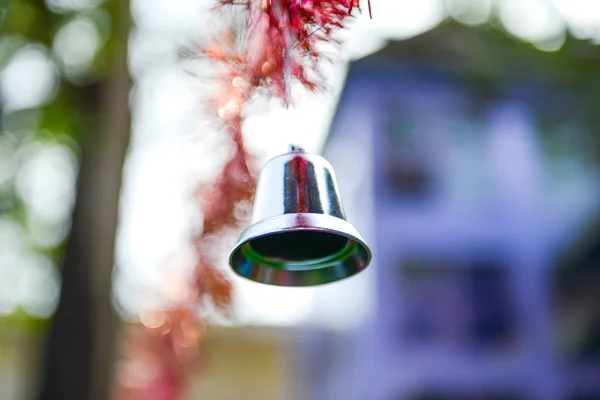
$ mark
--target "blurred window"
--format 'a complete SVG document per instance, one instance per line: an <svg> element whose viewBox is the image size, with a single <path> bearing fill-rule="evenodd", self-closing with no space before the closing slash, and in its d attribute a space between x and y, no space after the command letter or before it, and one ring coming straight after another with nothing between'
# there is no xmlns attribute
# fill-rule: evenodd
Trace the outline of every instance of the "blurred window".
<svg viewBox="0 0 600 400"><path fill-rule="evenodd" d="M475 101L463 95L469 90L465 87L458 91L454 85L442 84L433 88L424 83L419 89L399 91L387 105L384 128L386 135L384 140L385 180L393 195L404 199L425 200L442 191L444 195L457 197L463 202L479 202L487 188L486 163L478 156L484 151L485 141L485 131L482 126L487 110L486 101Z"/></svg>
<svg viewBox="0 0 600 400"><path fill-rule="evenodd" d="M424 259L413 258L405 260L401 265L402 302L405 306L402 326L403 333L409 343L418 344L463 347L497 347L509 344L515 329L515 318L511 301L507 271L500 263L477 260Z"/></svg>
<svg viewBox="0 0 600 400"><path fill-rule="evenodd" d="M387 153L385 171L387 184L395 194L403 197L420 199L431 194L434 187L434 170L431 158L428 154L428 147L424 136L418 134L418 123L413 116L397 111L403 107L392 104L389 108L386 128L387 134Z"/></svg>

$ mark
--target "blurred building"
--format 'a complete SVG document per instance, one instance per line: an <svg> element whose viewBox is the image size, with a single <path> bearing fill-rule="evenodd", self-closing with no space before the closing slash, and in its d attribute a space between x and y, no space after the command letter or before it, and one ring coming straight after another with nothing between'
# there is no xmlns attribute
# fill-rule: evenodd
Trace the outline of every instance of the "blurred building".
<svg viewBox="0 0 600 400"><path fill-rule="evenodd" d="M449 24L411 40L389 44L384 50L353 63L335 116L325 153L335 168L349 218L373 245L377 306L359 329L339 333L315 329L308 333L300 355L304 365L304 398L329 400L460 399L600 399L600 359L565 350L569 345L563 338L570 325L560 315L571 297L556 286L556 263L576 242L598 206L598 177L593 150L593 136L599 103L594 101L599 81L591 79L600 66L600 55L595 47L569 38L560 52L542 53L499 32L460 27ZM587 298L572 313L593 306ZM593 323L580 326L589 333Z"/></svg>

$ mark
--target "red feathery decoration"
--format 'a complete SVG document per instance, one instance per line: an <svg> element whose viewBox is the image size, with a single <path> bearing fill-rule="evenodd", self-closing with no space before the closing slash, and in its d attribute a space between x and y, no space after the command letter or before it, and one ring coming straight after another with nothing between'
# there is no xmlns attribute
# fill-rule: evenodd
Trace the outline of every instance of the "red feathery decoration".
<svg viewBox="0 0 600 400"><path fill-rule="evenodd" d="M281 98L289 105L290 99L289 90L290 80L295 79L310 90L316 90L319 86L308 70L312 70L318 77L318 64L322 56L317 49L318 42L337 42L333 36L334 31L342 27L345 20L350 17L353 10L359 7L359 0L221 0L219 5L243 7L248 15L248 24L243 36L241 50L237 51L232 42L219 44L215 47L206 50L205 54L214 59L225 62L234 70L247 78L246 82L253 88L266 88L270 96Z"/></svg>
<svg viewBox="0 0 600 400"><path fill-rule="evenodd" d="M215 263L212 250L215 246L215 240L223 240L227 229L238 229L245 221L240 221L235 212L236 206L244 202L248 203L252 200L255 184L254 175L248 166L251 160L243 146L241 135L241 118L238 116L227 121L227 130L235 145L235 155L226 165L215 182L208 186L199 186L196 191L198 205L204 212L204 230L191 238L198 255L193 278L186 287L180 288L180 297L177 303L167 310L146 310L144 315L139 315L145 327L132 327L125 337L118 373L116 400L172 400L180 398L185 392L187 379L198 371L201 359L199 345L206 329L206 322L197 315L197 311L204 307L207 300L223 311L232 301L232 285Z"/></svg>

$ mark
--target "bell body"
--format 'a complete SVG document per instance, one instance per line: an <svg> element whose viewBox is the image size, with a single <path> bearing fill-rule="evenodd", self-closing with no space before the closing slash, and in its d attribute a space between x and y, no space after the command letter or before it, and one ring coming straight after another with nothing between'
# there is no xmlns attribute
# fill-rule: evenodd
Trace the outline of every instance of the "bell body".
<svg viewBox="0 0 600 400"><path fill-rule="evenodd" d="M371 258L370 250L354 227L346 221L343 208L332 167L322 156L308 153L293 147L291 152L274 158L263 167L259 177L250 227L242 233L230 256L230 265L236 274L254 281L279 286L309 286L333 282L353 275L367 268Z"/></svg>

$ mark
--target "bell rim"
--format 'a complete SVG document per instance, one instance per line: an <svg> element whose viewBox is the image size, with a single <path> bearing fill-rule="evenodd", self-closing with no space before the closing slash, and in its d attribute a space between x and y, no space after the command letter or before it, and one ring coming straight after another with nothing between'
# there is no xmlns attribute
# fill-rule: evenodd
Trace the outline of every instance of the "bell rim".
<svg viewBox="0 0 600 400"><path fill-rule="evenodd" d="M314 286L332 283L357 275L368 267L373 256L369 247L352 224L343 219L325 214L307 213L297 213L295 214L284 214L259 221L255 223L242 232L239 239L230 254L229 263L231 270L239 277L255 282L276 286L291 287ZM345 237L355 244L364 254L364 259L361 266L342 277L314 283L301 283L295 282L283 284L255 279L240 272L242 265L236 265L235 259L238 254L243 252L243 247L253 240L260 238L292 231L297 232L318 232L334 234ZM267 268L287 273L297 273L302 271L296 270L280 270L274 267L266 266ZM320 270L332 269L333 265L324 266ZM244 258L247 256L242 254Z"/></svg>

